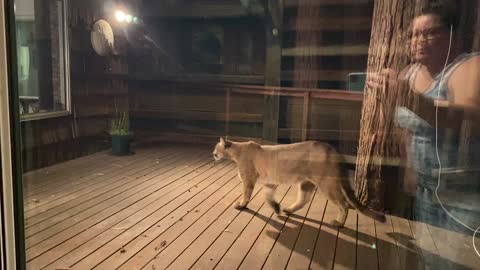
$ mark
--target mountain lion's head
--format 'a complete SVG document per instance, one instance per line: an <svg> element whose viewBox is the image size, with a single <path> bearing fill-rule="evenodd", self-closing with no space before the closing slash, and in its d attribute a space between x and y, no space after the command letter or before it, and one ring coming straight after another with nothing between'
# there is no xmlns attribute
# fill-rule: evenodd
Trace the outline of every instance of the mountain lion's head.
<svg viewBox="0 0 480 270"><path fill-rule="evenodd" d="M224 139L221 137L219 141L216 145L212 154L216 162L224 158L229 159L230 157L228 149L232 146L232 142Z"/></svg>

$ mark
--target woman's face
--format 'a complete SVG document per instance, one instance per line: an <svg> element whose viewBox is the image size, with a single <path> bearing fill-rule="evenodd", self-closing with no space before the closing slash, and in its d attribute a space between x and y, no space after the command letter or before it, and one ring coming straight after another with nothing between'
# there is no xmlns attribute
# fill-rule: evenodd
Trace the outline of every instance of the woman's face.
<svg viewBox="0 0 480 270"><path fill-rule="evenodd" d="M438 17L434 15L423 15L414 19L412 31L411 50L415 61L426 64L431 61L439 58L440 57L445 57L446 52L448 51L449 41L449 34L441 25Z"/></svg>

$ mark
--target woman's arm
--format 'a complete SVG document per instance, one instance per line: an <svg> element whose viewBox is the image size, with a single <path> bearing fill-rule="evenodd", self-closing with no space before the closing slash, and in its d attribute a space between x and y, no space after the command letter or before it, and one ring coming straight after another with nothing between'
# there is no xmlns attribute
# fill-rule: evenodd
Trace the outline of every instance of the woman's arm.
<svg viewBox="0 0 480 270"><path fill-rule="evenodd" d="M409 109L413 110L419 116L431 124L435 126L436 114L436 108L438 105L438 127L449 128L454 130L460 132L463 122L467 121L471 122L474 134L480 135L480 127L478 127L480 122L480 57L474 57L459 66L452 75L448 83L449 89L449 98L448 102L440 101L435 101L420 94L416 93L412 93L414 97L414 103Z"/></svg>
<svg viewBox="0 0 480 270"><path fill-rule="evenodd" d="M449 82L449 100L445 101L435 100L416 92L408 86L399 86L398 89L408 89L408 95L412 96L414 101L406 107L410 110L433 126L436 126L436 111L438 105L438 126L442 128L447 128L452 129L457 132L460 132L464 121L469 121L473 123L472 128L473 133L480 136L480 129L476 123L480 123L480 57L469 60L456 69ZM391 70L387 70L381 74L368 74L370 75L367 81L367 88L382 87L386 80L390 80L390 85L399 84L408 84L408 80L405 76L407 68L398 74Z"/></svg>
<svg viewBox="0 0 480 270"><path fill-rule="evenodd" d="M437 125L436 121L437 119L436 114L438 105L438 125L439 127L452 129L458 132L460 131L462 126L462 122L465 118L463 108L449 104L449 102L441 101L436 101L414 91L410 90L414 101L410 104L409 104L408 108L421 118L433 126Z"/></svg>

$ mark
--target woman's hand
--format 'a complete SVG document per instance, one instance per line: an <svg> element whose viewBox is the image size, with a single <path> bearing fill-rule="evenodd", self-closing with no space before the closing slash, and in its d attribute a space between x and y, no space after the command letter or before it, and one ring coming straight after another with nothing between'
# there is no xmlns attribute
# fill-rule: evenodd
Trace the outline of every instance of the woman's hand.
<svg viewBox="0 0 480 270"><path fill-rule="evenodd" d="M368 89L382 89L387 86L391 86L399 83L401 80L398 72L393 69L389 68L388 68L376 73L368 73L367 75L367 79L366 84Z"/></svg>

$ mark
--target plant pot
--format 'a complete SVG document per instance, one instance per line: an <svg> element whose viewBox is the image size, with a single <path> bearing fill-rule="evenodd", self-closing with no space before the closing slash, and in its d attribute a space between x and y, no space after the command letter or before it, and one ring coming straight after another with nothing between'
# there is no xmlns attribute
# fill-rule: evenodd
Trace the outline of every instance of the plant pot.
<svg viewBox="0 0 480 270"><path fill-rule="evenodd" d="M132 136L133 135L130 134L126 135L111 135L112 141L112 154L117 156L130 155L134 153L130 151L130 141L132 140Z"/></svg>

